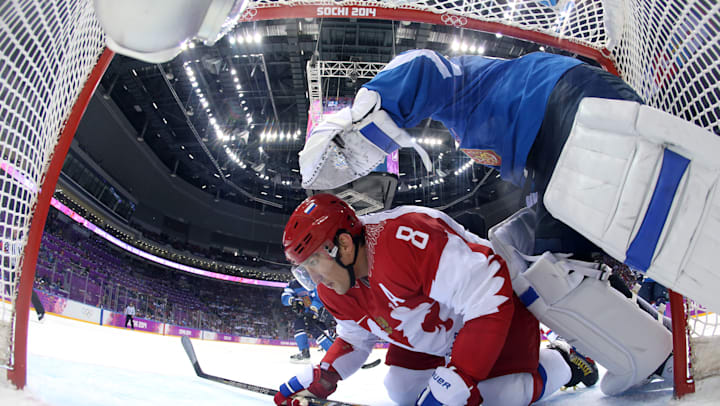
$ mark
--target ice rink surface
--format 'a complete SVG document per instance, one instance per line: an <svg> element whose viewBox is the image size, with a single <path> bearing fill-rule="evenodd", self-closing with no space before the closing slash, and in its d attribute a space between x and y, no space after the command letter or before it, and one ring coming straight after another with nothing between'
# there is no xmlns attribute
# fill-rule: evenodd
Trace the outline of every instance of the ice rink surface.
<svg viewBox="0 0 720 406"><path fill-rule="evenodd" d="M39 324L32 312L29 336L28 383L25 392L14 391L5 381L0 382L0 405L25 406L51 405L66 406L192 405L196 406L225 405L252 406L273 404L271 397L204 380L197 377L181 345L180 338L99 326L49 315ZM288 363L288 356L297 352L297 348L192 340L200 363L206 373L274 389L305 366ZM559 392L541 404L554 406L579 405L633 406L638 405L720 405L720 379L715 378L700 383L698 392L680 401L672 401L672 388L666 384L654 382L620 397L605 397L597 387ZM387 396L382 382L387 366L381 364L373 369L360 370L346 381L341 381L338 389L331 399L368 405L394 405ZM384 356L384 350L375 350L367 362ZM323 355L315 349L311 349L313 361L318 362Z"/></svg>

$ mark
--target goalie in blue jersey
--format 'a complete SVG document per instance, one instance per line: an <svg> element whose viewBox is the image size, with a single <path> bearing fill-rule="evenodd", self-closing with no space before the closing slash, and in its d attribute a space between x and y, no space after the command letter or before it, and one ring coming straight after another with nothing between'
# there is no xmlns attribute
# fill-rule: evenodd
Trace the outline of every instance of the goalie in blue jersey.
<svg viewBox="0 0 720 406"><path fill-rule="evenodd" d="M314 190L332 190L368 174L390 153L404 146L417 150L427 168L432 168L426 152L403 129L414 127L429 118L441 122L449 130L463 152L479 164L497 168L502 179L521 187L528 184L538 197L534 210L531 254L546 252L572 252L576 258L589 259L600 250L668 287L719 310L720 300L709 287L718 288L718 273L706 271L715 268L714 250L704 248L703 241L711 241L720 229L712 219L720 215L720 138L703 128L645 104L629 84L613 74L570 57L545 53L531 53L509 61L475 55L447 58L432 50L412 50L396 56L356 94L353 106L326 117L322 123L314 127L299 157L302 186Z"/></svg>
<svg viewBox="0 0 720 406"><path fill-rule="evenodd" d="M369 173L386 154L404 146L422 149L409 139L402 128L411 128L428 118L442 122L459 144L459 148L477 163L499 169L501 178L518 186L531 182L540 196L537 209L536 252L548 250L584 254L593 248L586 239L548 214L541 199L570 130L581 99L585 97L642 101L632 88L616 76L573 58L545 53L533 53L510 61L479 56L461 56L449 59L432 50L412 50L397 56L357 93L352 109L332 116L314 130L300 156L300 165L304 187L311 189L331 189ZM333 155L341 155L348 163L344 168L335 164ZM351 136L353 126L362 137ZM340 128L341 145L337 135Z"/></svg>

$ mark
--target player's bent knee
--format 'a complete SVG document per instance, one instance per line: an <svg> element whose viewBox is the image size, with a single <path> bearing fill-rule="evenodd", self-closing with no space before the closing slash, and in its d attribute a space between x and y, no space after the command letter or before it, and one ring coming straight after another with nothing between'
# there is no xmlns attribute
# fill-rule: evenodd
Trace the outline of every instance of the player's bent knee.
<svg viewBox="0 0 720 406"><path fill-rule="evenodd" d="M384 384L391 400L399 405L413 405L421 392L426 387L434 369L422 370L413 370L396 366L390 366L384 380Z"/></svg>
<svg viewBox="0 0 720 406"><path fill-rule="evenodd" d="M533 395L533 378L531 374L527 373L516 373L496 377L482 381L477 384L478 389L483 399L482 406L523 406L531 403Z"/></svg>

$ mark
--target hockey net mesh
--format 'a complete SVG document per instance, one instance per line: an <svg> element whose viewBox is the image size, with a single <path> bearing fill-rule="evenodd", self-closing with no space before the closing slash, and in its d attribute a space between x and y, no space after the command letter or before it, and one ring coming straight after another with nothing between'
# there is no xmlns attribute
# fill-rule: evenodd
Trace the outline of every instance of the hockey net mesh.
<svg viewBox="0 0 720 406"><path fill-rule="evenodd" d="M619 74L652 106L693 122L719 135L720 90L717 84L720 78L718 34L720 3L706 0L587 0L581 1L559 0L520 1L504 0L393 0L381 1L333 0L319 1L297 0L252 0L240 21L250 21L261 18L263 10L287 8L287 15L279 18L292 18L300 16L296 11L304 6L333 7L346 6L369 7L417 12L433 16L436 24L472 28L474 21L488 22L554 38L549 45L563 47L578 45L600 51L611 59ZM103 34L95 19L90 0L6 0L0 3L0 197L2 207L0 218L0 241L2 245L0 293L0 365L11 365L15 294L30 222L38 192L62 128L84 82L103 48ZM700 324L691 326L699 317L689 316L688 327L694 357L699 357L706 337L719 335L716 316L705 314ZM697 345L691 341L702 336Z"/></svg>
<svg viewBox="0 0 720 406"><path fill-rule="evenodd" d="M708 312L706 309L690 299L686 299L685 302L687 322L686 323L690 355L689 359L690 371L694 380L699 380L720 374L720 330L720 320L717 313Z"/></svg>
<svg viewBox="0 0 720 406"><path fill-rule="evenodd" d="M0 243L2 247L0 266L0 365L13 368L13 343L14 329L27 326L15 326L15 305L25 245L35 204L54 149L66 120L89 73L95 65L104 47L104 38L89 1L79 0L54 0L32 1L6 0L0 3L0 203L2 207L0 214Z"/></svg>
<svg viewBox="0 0 720 406"><path fill-rule="evenodd" d="M297 0L257 0L251 2L241 19L245 21L261 18L263 10L288 7L287 19L302 6L331 7L349 6L386 8L401 11L418 11L437 16L437 23L462 28L472 28L473 21L488 22L546 35L554 39L550 45L562 48L571 43L601 51L609 56L621 76L652 106L693 122L719 135L720 93L717 84L720 79L720 47L718 41L720 26L720 2L704 0L684 1L652 0L540 0L536 1L490 0L463 1L451 0L398 0L376 1L341 0L327 1Z"/></svg>

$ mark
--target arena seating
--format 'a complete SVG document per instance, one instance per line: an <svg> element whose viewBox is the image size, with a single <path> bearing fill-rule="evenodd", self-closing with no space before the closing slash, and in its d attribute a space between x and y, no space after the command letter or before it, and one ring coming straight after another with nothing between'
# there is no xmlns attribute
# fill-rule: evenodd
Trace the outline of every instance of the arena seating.
<svg viewBox="0 0 720 406"><path fill-rule="evenodd" d="M290 339L292 313L280 303L280 289L238 284L200 277L161 267L124 252L72 222L66 222L61 213L52 211L48 217L37 263L36 287L49 293L121 313L129 301L134 303L140 317L188 327L204 329L224 333L266 338Z"/></svg>

